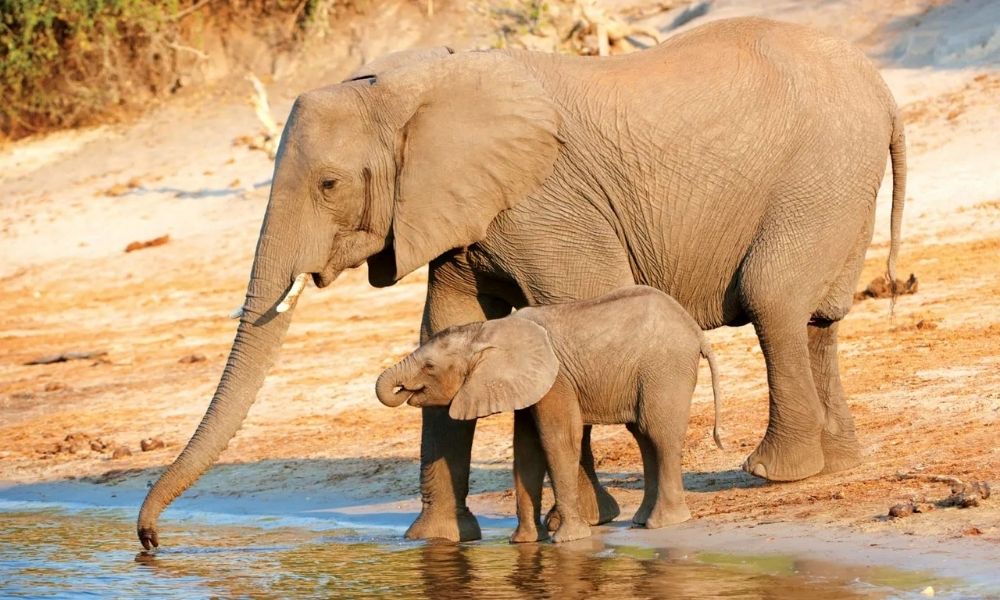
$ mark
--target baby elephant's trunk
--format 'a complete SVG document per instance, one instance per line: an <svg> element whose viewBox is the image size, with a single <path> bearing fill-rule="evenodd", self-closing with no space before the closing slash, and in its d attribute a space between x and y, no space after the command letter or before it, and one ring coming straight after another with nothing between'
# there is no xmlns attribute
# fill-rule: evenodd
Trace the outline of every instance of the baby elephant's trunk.
<svg viewBox="0 0 1000 600"><path fill-rule="evenodd" d="M719 449L724 449L721 439L721 428L720 424L721 418L721 400L717 365L714 354L706 339L702 336L701 349L701 355L707 359L710 368L713 392L715 416L713 430L713 437L716 444Z"/></svg>
<svg viewBox="0 0 1000 600"><path fill-rule="evenodd" d="M385 405L391 407L396 407L402 405L407 399L408 395L403 389L397 389L402 383L408 365L412 363L412 358L409 356L386 370L378 377L376 384L376 394L379 400Z"/></svg>

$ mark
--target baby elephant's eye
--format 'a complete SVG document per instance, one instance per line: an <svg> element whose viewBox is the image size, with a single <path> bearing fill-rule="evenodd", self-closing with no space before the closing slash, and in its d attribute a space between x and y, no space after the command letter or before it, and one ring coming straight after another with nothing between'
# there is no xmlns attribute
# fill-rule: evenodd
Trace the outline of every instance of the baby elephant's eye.
<svg viewBox="0 0 1000 600"><path fill-rule="evenodd" d="M324 190L333 190L336 185L337 181L334 179L325 179L321 181L321 188Z"/></svg>

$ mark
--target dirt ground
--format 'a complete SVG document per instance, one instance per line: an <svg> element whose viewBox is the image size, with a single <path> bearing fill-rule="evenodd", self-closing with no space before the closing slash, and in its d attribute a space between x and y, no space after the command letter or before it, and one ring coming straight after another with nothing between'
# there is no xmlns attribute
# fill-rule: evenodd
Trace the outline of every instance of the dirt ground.
<svg viewBox="0 0 1000 600"><path fill-rule="evenodd" d="M232 145L232 140L259 128L240 88L189 94L130 124L56 134L0 149L0 481L13 485L78 480L139 491L174 459L197 425L217 384L236 327L226 314L241 304L273 167L263 153ZM703 363L684 456L688 501L696 519L732 526L787 521L872 532L895 531L931 540L972 538L1000 542L1000 494L969 509L943 508L894 520L886 516L890 506L911 499L933 503L948 497L949 485L929 479L928 474L1000 483L1000 136L1000 54L997 9L988 2L851 1L756 4L721 0L681 29L718 17L755 13L812 24L853 39L880 65L906 116L910 172L899 275L916 274L920 290L890 306L888 299L861 300L840 327L842 375L865 450L864 465L851 471L788 484L766 484L737 469L762 436L768 416L764 363L751 327L709 332L721 365L725 451L717 450L711 440L711 388ZM324 290L306 289L277 366L272 370L241 432L191 494L239 495L281 490L417 506L420 411L382 408L373 395L376 374L415 346L426 281L424 270L385 290L371 289L361 268ZM480 513L512 515L510 415L481 420L475 440L471 504ZM640 501L642 481L638 449L623 427L595 427L594 444L600 476L629 517ZM428 21L418 9L404 7L396 16L407 24L399 37L370 41L368 57L396 47L449 41L448 19L461 20L453 8ZM858 289L883 272L887 250L889 180L880 195L875 236ZM285 115L292 97L320 76L312 73L271 85L276 115ZM96 358L28 366L25 362L70 351L104 351ZM340 56L323 75L331 83L354 66L358 56ZM164 244L124 253L128 243L170 235ZM141 451L140 440L161 439L164 447ZM657 26L679 16L672 12L650 20ZM992 23L993 33L981 43L982 23ZM111 458L119 446L129 447L132 455Z"/></svg>

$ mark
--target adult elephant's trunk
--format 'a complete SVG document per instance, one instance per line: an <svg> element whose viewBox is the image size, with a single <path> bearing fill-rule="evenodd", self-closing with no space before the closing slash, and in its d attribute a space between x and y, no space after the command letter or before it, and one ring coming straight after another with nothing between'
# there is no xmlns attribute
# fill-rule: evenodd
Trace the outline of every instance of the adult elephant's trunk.
<svg viewBox="0 0 1000 600"><path fill-rule="evenodd" d="M404 389L396 390L408 377L414 367L415 363L413 355L411 354L395 365L384 371L379 377L376 383L376 395L383 404L390 407L397 407L404 403L412 392Z"/></svg>
<svg viewBox="0 0 1000 600"><path fill-rule="evenodd" d="M159 545L156 528L158 516L172 501L194 483L218 458L241 426L269 369L273 364L282 340L290 324L292 311L277 312L277 308L293 286L294 269L292 248L282 248L281 237L269 233L274 228L272 219L267 218L262 229L240 322L227 363L213 398L195 433L176 460L161 476L146 496L138 517L137 528L140 540L146 549Z"/></svg>

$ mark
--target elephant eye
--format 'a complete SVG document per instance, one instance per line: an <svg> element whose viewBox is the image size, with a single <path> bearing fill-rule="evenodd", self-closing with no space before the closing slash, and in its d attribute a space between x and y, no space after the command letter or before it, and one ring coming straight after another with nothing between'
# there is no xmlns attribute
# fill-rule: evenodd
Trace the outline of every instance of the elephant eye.
<svg viewBox="0 0 1000 600"><path fill-rule="evenodd" d="M325 179L321 181L321 188L324 190L333 190L336 185L337 181L334 179Z"/></svg>
<svg viewBox="0 0 1000 600"><path fill-rule="evenodd" d="M432 362L429 361L424 363L423 368L425 371L429 372L433 371L435 366Z"/></svg>

